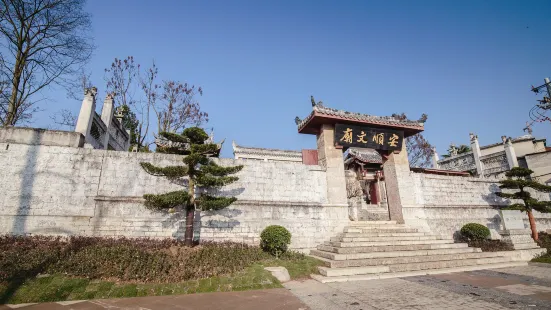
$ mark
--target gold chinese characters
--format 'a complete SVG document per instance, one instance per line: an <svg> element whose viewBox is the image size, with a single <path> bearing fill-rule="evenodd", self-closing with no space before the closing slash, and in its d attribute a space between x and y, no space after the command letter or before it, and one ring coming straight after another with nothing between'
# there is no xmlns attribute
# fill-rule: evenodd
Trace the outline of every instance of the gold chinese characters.
<svg viewBox="0 0 551 310"><path fill-rule="evenodd" d="M395 134L392 134L391 138L389 140L388 144L391 146L396 147L398 142L399 136Z"/></svg>
<svg viewBox="0 0 551 310"><path fill-rule="evenodd" d="M352 129L348 128L344 132L344 136L339 140L342 141L343 141L347 143L352 143Z"/></svg>
<svg viewBox="0 0 551 310"><path fill-rule="evenodd" d="M378 133L380 134L375 134L373 137L373 142L377 143L378 144L383 145L384 143L384 134L382 133Z"/></svg>
<svg viewBox="0 0 551 310"><path fill-rule="evenodd" d="M394 133L384 132L369 131L359 130L359 134L354 134L354 129L347 127L345 128L347 129L342 131L342 135L339 142L343 142L346 144L364 144L367 146L372 145L368 147L375 147L374 144L382 146L387 145L390 147L397 147L400 142L400 136Z"/></svg>
<svg viewBox="0 0 551 310"><path fill-rule="evenodd" d="M361 134L357 136L358 138L357 142L360 142L366 144L367 142L368 141L364 140L364 138L366 135L364 131L361 131Z"/></svg>

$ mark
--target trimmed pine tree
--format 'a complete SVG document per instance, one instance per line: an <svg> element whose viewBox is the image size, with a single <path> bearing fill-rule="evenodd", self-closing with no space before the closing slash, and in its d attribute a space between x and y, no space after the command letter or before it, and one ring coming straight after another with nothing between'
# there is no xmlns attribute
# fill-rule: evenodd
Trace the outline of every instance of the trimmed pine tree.
<svg viewBox="0 0 551 310"><path fill-rule="evenodd" d="M533 240L538 241L538 234L535 221L533 214L533 210L543 213L551 213L551 201L539 201L531 196L530 192L526 192L525 188L531 188L537 191L544 192L551 192L551 186L544 185L535 181L529 179L530 175L534 172L528 168L515 167L506 173L507 179L500 181L500 188L518 190L517 192L513 193L496 192L495 194L500 197L509 199L522 200L523 203L516 203L506 206L500 207L501 209L510 210L518 210L522 212L526 212L528 216Z"/></svg>
<svg viewBox="0 0 551 310"><path fill-rule="evenodd" d="M163 142L157 145L157 152L184 155L183 161L184 165L176 166L158 167L146 162L139 163L148 174L165 177L172 180L187 178L187 189L160 194L144 194L145 207L154 210L172 211L181 206L186 212L185 244L191 246L193 242L193 226L195 210L218 210L227 207L237 200L235 197L216 197L205 193L210 189L221 187L237 181L237 177L230 175L240 171L243 167L242 165L229 167L218 166L210 157L214 154L218 154L219 150L217 145L208 141L208 136L203 129L197 127L185 128L181 135L165 132L159 133Z"/></svg>

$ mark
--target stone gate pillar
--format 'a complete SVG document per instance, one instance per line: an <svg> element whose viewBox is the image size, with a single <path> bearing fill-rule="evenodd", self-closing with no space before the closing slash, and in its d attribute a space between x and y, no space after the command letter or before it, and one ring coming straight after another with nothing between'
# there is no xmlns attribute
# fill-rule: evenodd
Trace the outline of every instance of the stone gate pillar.
<svg viewBox="0 0 551 310"><path fill-rule="evenodd" d="M411 175L405 140L402 146L402 150L398 153L393 152L389 155L387 160L383 165L383 169L387 192L387 197L390 219L399 223L404 223L404 219L402 209L404 205L415 205L414 188L413 180Z"/></svg>
<svg viewBox="0 0 551 310"><path fill-rule="evenodd" d="M343 155L342 149L336 147L335 140L335 127L331 124L322 124L320 130L320 132L317 136L318 162L320 166L326 169L327 189L327 199L329 204L340 204L347 207L346 181L345 179Z"/></svg>
<svg viewBox="0 0 551 310"><path fill-rule="evenodd" d="M86 137L90 134L90 130L92 125L94 113L95 113L95 98L98 90L94 87L85 90L85 95L81 107L75 128L75 132L78 132L82 134Z"/></svg>

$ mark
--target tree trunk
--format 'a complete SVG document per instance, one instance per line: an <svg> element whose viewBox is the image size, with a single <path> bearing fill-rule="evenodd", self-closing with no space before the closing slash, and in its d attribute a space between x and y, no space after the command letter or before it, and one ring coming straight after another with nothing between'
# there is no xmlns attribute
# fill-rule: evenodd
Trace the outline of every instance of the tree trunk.
<svg viewBox="0 0 551 310"><path fill-rule="evenodd" d="M528 216L531 230L532 232L532 238L535 240L533 241L537 241L539 237L538 234L534 217L532 211L527 211Z"/></svg>
<svg viewBox="0 0 551 310"><path fill-rule="evenodd" d="M184 238L184 244L191 247L193 244L193 228L194 222L195 200L195 193L194 182L190 177L188 186L190 187L188 191L190 198L190 202L186 208L186 226Z"/></svg>
<svg viewBox="0 0 551 310"><path fill-rule="evenodd" d="M186 208L186 223L185 232L184 239L185 237L184 243L186 246L190 246L190 248L193 244L193 237L194 207L193 205L188 205Z"/></svg>
<svg viewBox="0 0 551 310"><path fill-rule="evenodd" d="M14 74L12 80L12 92L8 104L8 109L5 120L4 126L11 126L15 125L15 120L17 112L18 99L19 87L21 79L22 71L21 57L18 53L16 63L14 67Z"/></svg>

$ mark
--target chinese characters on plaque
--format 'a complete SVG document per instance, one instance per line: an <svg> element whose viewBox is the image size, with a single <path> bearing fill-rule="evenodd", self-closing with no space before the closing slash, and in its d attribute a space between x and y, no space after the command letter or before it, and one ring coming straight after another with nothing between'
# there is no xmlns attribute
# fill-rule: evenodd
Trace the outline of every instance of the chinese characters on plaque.
<svg viewBox="0 0 551 310"><path fill-rule="evenodd" d="M335 124L335 140L338 145L349 147L360 147L384 150L401 150L403 141L403 131L392 130L343 124Z"/></svg>

